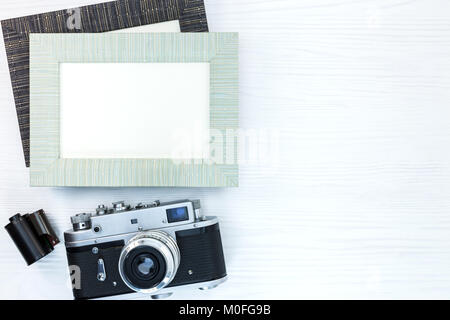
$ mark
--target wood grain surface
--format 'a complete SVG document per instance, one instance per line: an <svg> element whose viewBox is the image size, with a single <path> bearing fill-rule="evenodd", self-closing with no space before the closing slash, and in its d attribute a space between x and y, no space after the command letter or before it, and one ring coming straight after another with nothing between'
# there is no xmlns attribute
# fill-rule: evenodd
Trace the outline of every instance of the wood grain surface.
<svg viewBox="0 0 450 320"><path fill-rule="evenodd" d="M70 227L69 215L92 210L97 204L123 200L134 203L156 199L201 198L205 213L220 216L229 277L228 283L209 292L179 290L173 299L344 298L450 298L450 19L450 2L443 0L278 0L206 0L206 10L211 31L240 32L240 113L241 127L256 136L248 146L250 157L241 164L240 187L236 189L198 189L138 188L124 189L88 188L29 188L29 170L25 168L3 42L0 46L0 215L4 225L11 214L44 208L60 233ZM0 298L71 299L64 246L60 244L54 253L28 268L4 230L0 235ZM0 19L95 3L87 0L1 0Z"/></svg>

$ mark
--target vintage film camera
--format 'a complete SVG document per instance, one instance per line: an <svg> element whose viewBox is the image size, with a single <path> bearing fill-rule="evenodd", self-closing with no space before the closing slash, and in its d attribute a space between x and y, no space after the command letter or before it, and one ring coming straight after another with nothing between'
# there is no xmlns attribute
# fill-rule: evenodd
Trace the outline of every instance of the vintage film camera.
<svg viewBox="0 0 450 320"><path fill-rule="evenodd" d="M182 200L173 202L163 203L156 201L150 204L139 204L133 207L122 202L113 203L113 207L109 208L103 205L98 206L95 214L79 214L70 218L74 228L64 233L68 261L72 281L74 299L115 298L126 293L129 298L148 296L156 299L168 296L179 287L188 287L202 289L212 289L226 280L226 270L218 220L214 217L206 217L201 214L199 201Z"/></svg>

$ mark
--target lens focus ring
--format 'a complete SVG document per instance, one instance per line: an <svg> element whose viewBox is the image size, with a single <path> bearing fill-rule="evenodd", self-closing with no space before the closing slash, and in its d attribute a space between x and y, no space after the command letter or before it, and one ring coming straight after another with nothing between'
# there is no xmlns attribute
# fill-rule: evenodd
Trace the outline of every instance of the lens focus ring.
<svg viewBox="0 0 450 320"><path fill-rule="evenodd" d="M137 292L146 293L153 293L165 287L172 281L176 274L180 261L180 252L177 243L171 236L164 232L160 231L148 231L139 234L130 240L122 250L119 260L119 272L125 284L131 289ZM138 279L132 275L135 274L133 267L137 263L132 263L138 256L147 256L152 252L161 258L157 262L158 268L161 272L160 276L152 281L143 282L142 278Z"/></svg>

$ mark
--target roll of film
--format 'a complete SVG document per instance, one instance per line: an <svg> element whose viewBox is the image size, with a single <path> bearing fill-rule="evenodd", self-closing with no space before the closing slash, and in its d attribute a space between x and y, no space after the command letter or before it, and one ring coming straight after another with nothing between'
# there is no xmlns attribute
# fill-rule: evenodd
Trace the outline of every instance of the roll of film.
<svg viewBox="0 0 450 320"><path fill-rule="evenodd" d="M40 210L34 213L24 215L16 214L10 218L10 223L5 226L5 228L28 265L30 265L47 255L53 250L55 245L60 242L48 221L43 210Z"/></svg>

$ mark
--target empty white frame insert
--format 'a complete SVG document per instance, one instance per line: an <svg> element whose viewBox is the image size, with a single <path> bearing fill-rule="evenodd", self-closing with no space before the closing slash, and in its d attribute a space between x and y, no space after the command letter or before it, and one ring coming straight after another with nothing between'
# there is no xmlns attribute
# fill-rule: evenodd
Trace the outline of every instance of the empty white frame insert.
<svg viewBox="0 0 450 320"><path fill-rule="evenodd" d="M94 159L99 158L205 159L209 158L210 125L209 121L210 89L210 63L60 63L60 158Z"/></svg>

